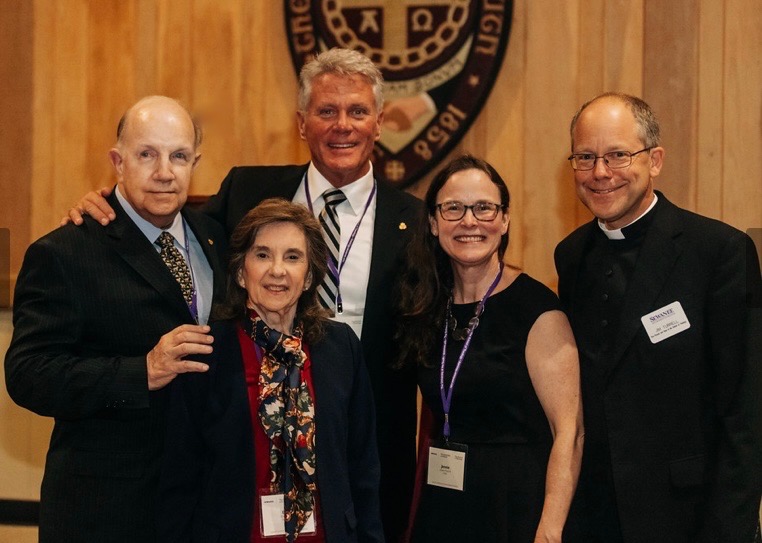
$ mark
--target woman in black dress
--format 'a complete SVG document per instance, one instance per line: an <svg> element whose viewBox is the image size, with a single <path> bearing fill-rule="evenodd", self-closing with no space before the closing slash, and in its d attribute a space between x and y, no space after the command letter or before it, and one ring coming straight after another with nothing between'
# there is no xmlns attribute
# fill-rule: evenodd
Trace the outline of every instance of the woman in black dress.
<svg viewBox="0 0 762 543"><path fill-rule="evenodd" d="M401 316L398 336L401 364L415 364L426 408L433 414L428 443L421 448L423 476L412 532L413 542L475 541L509 543L560 542L579 473L583 435L577 352L571 329L554 293L527 275L502 264L508 241L508 190L497 172L488 163L466 155L451 162L436 176L426 196L427 221L411 247L400 297Z"/></svg>

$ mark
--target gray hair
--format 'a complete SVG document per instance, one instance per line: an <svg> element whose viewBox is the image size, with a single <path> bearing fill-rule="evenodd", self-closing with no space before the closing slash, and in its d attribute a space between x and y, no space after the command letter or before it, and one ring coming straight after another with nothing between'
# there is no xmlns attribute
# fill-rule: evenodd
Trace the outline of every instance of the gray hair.
<svg viewBox="0 0 762 543"><path fill-rule="evenodd" d="M307 109L311 96L313 80L324 74L333 74L341 76L359 75L364 77L372 87L377 109L381 111L384 102L383 93L383 77L379 69L363 54L350 49L334 48L318 54L315 58L308 62L302 67L299 77L298 109L303 112Z"/></svg>
<svg viewBox="0 0 762 543"><path fill-rule="evenodd" d="M601 99L610 98L618 100L627 106L633 115L638 126L639 136L645 147L652 148L660 145L660 126L655 114L649 105L643 100L639 98L628 94L615 92L606 92L595 97L583 104L573 117L570 126L570 132L573 148L574 136L574 130L580 115L591 104Z"/></svg>

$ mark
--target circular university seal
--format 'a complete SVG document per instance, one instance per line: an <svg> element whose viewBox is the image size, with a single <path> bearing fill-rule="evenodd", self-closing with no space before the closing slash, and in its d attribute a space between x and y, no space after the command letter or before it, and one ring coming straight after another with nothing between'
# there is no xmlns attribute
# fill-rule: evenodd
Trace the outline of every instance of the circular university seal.
<svg viewBox="0 0 762 543"><path fill-rule="evenodd" d="M291 53L296 71L315 54L333 47L351 48L362 52L380 68L385 78L385 103L382 135L374 150L374 170L376 174L402 186L408 185L433 169L463 136L483 106L501 66L509 35L512 11L512 0L285 0L286 24Z"/></svg>

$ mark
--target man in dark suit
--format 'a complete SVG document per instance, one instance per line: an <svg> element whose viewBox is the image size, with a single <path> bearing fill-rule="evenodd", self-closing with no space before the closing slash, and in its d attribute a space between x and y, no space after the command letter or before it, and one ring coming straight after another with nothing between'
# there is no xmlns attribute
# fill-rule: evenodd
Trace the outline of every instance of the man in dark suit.
<svg viewBox="0 0 762 543"><path fill-rule="evenodd" d="M664 150L659 144L659 125L647 103L629 95L606 93L584 104L571 123L573 169L578 196L597 219L578 229L560 243L555 252L560 297L568 312L579 347L586 432L578 505L586 543L748 543L754 540L760 496L758 450L753 438L754 413L749 402L754 367L760 363L760 352L747 349L747 338L759 335L762 285L756 252L749 236L725 224L678 208L652 186L663 164Z"/></svg>
<svg viewBox="0 0 762 543"><path fill-rule="evenodd" d="M44 542L149 542L154 540L154 511L164 427L165 386L180 372L206 371L207 365L183 359L212 351L207 321L214 293L222 290L221 257L226 238L221 228L206 216L182 210L192 172L199 158L200 133L185 109L172 99L156 96L145 98L130 108L119 123L117 145L108 153L118 176L118 189L108 197L116 219L104 229L88 218L82 227L67 224L30 245L19 275L14 300L14 333L5 361L7 389L15 402L39 414L55 418L41 492L39 541ZM165 249L154 244L158 237L173 236ZM165 261L184 272L178 280Z"/></svg>
<svg viewBox="0 0 762 543"><path fill-rule="evenodd" d="M381 463L381 504L386 540L395 541L401 534L407 521L415 466L416 386L413 371L391 371L393 315L391 306L392 290L403 251L421 213L421 201L375 177L370 160L375 142L379 139L383 115L382 77L378 69L360 53L344 49L334 49L323 53L303 67L300 77L297 118L300 134L310 147L311 163L303 165L233 168L223 182L218 194L210 199L205 211L224 225L228 235L247 211L268 197L283 197L308 206L318 217L325 207L324 194L341 189L345 198L335 208L340 230L337 265L341 267L337 296L328 303L336 319L349 323L361 339L376 402L378 444ZM75 222L79 221L79 211L85 210L98 220L107 220L110 211L96 193L90 193L70 215Z"/></svg>

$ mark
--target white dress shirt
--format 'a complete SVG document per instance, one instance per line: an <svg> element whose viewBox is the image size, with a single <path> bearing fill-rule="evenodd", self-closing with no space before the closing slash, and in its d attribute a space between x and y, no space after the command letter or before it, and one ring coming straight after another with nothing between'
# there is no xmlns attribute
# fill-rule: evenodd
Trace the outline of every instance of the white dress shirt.
<svg viewBox="0 0 762 543"><path fill-rule="evenodd" d="M354 229L362 217L362 221L340 274L340 289L343 305L343 313L335 315L334 320L345 322L351 326L357 335L361 336L373 244L373 237L376 211L377 193L373 195L363 218L363 212L373 191L374 181L372 164L369 172L357 180L341 188L347 199L336 207L341 233L339 253L339 263L345 253L348 241ZM309 190L313 214L318 217L325 204L322 195L326 190L336 188L310 163L305 180L309 183ZM304 182L301 183L292 202L308 206Z"/></svg>

